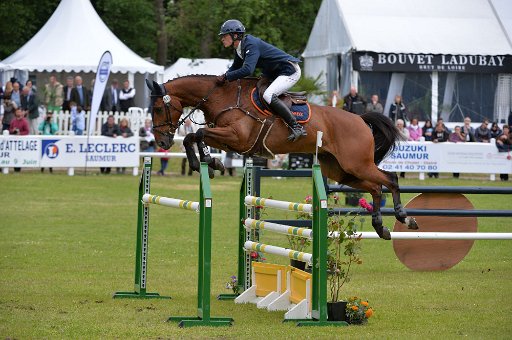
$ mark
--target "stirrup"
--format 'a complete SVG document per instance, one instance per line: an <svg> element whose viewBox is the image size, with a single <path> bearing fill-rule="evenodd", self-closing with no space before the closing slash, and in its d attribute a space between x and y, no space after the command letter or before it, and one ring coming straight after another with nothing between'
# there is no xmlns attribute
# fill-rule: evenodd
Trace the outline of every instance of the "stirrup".
<svg viewBox="0 0 512 340"><path fill-rule="evenodd" d="M307 133L301 125L297 124L292 127L291 126L292 133L288 136L287 140L290 141L294 142L300 138L302 136L306 136L307 134Z"/></svg>

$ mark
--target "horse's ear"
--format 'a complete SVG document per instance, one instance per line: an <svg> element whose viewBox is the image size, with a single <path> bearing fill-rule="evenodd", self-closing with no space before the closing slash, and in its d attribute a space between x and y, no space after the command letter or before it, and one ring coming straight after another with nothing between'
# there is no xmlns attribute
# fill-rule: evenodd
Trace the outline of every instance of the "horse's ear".
<svg viewBox="0 0 512 340"><path fill-rule="evenodd" d="M149 89L150 89L152 93L154 92L154 88L152 83L147 79L145 79L146 84Z"/></svg>
<svg viewBox="0 0 512 340"><path fill-rule="evenodd" d="M158 95L163 95L162 89L160 85L155 81L153 81L153 85L155 94Z"/></svg>

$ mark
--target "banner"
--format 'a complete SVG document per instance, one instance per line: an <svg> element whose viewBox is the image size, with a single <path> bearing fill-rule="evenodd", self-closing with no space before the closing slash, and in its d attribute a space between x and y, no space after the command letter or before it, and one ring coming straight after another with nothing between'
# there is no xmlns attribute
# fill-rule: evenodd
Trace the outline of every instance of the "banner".
<svg viewBox="0 0 512 340"><path fill-rule="evenodd" d="M92 98L90 117L87 132L89 137L93 131L95 131L96 118L97 114L104 92L109 76L112 63L112 57L110 51L105 51L100 59L100 60L96 74Z"/></svg>
<svg viewBox="0 0 512 340"><path fill-rule="evenodd" d="M41 146L41 140L36 136L31 137L18 137L0 138L0 167L39 167L39 162Z"/></svg>
<svg viewBox="0 0 512 340"><path fill-rule="evenodd" d="M445 55L423 54L400 53L353 52L352 57L353 69L360 71L387 72L457 72L480 73L512 73L512 56L508 55L489 56L475 55Z"/></svg>
<svg viewBox="0 0 512 340"><path fill-rule="evenodd" d="M393 153L380 163L379 168L389 171L402 172L450 172L491 174L512 173L512 160L507 152L498 152L494 143L454 143L446 142L442 143L424 142L414 142L401 142Z"/></svg>

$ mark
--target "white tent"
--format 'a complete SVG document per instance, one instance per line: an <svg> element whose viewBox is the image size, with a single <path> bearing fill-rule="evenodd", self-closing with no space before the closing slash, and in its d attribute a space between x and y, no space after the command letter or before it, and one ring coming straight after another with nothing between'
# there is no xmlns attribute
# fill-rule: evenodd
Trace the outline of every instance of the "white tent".
<svg viewBox="0 0 512 340"><path fill-rule="evenodd" d="M103 53L107 50L111 52L113 59L111 73L128 73L127 77L142 93L138 94L140 105L144 102L143 78L148 74L153 74L155 79L161 80L164 67L149 62L137 55L112 33L97 14L89 0L61 0L60 4L45 25L24 45L13 54L0 62L0 69L7 75L15 70L34 72L54 72L81 73L96 72L99 60ZM134 73L140 73L139 79L134 79Z"/></svg>
<svg viewBox="0 0 512 340"><path fill-rule="evenodd" d="M324 0L321 5L304 53L306 75L312 77L320 76L327 90L339 90L345 95L351 85L359 85L361 72L390 72L391 79L386 103L402 90L404 79L403 74L407 72L430 72L433 78L437 78L438 72L449 72L447 87L453 92L453 88L455 73L509 73L512 48L510 32L505 28L511 24L512 2L507 0L390 0L386 1L372 0ZM496 56L504 57L500 61L505 60L503 67L483 69L499 59L489 59ZM442 57L456 56L458 61L473 57L466 65ZM437 58L446 61L444 66L429 62ZM437 96L432 101L432 113L437 110ZM432 96L437 93L437 86L433 80ZM452 94L447 92L444 97L445 100L451 100ZM473 62L480 65L468 65ZM421 62L423 69L418 67Z"/></svg>
<svg viewBox="0 0 512 340"><path fill-rule="evenodd" d="M179 58L174 64L165 69L164 74L164 80L171 80L183 76L194 74L219 75L225 73L231 64L233 60L216 58L204 59L199 59Z"/></svg>

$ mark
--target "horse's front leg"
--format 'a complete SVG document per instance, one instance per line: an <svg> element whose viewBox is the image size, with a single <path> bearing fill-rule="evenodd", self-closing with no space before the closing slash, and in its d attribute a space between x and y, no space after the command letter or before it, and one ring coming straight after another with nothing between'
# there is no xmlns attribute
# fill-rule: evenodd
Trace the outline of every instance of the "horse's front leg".
<svg viewBox="0 0 512 340"><path fill-rule="evenodd" d="M209 167L209 177L214 179L214 170L224 171L225 170L224 166L220 160L216 158L211 158L210 151L204 140L204 133L205 129L197 129L195 136L195 140L197 144L201 162L207 163Z"/></svg>
<svg viewBox="0 0 512 340"><path fill-rule="evenodd" d="M191 170L199 172L200 170L200 163L195 153L194 146L194 145L196 138L195 133L190 133L188 134L187 134L183 141L183 145L185 148L185 153L186 153L190 168Z"/></svg>

